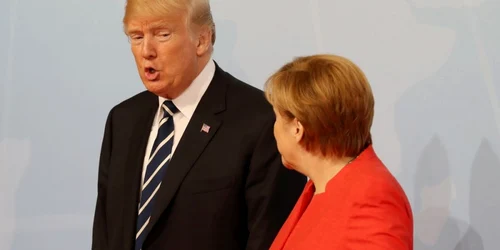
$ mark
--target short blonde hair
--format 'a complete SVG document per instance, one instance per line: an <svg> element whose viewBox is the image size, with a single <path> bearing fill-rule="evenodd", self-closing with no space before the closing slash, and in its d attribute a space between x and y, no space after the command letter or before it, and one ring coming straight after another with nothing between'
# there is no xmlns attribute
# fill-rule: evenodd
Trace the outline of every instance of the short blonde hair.
<svg viewBox="0 0 500 250"><path fill-rule="evenodd" d="M319 152L324 156L347 157L355 157L365 149L371 142L371 136L370 131L374 114L374 99L371 88L363 72L352 61L340 56L323 54L299 57L283 66L269 78L265 85L265 92L267 100L287 119L297 118L304 128L304 137L300 144L310 151Z"/></svg>
<svg viewBox="0 0 500 250"><path fill-rule="evenodd" d="M123 23L126 27L127 24L133 17L140 16L167 17L174 14L186 11L188 16L187 21L193 24L201 26L206 26L211 30L212 34L211 38L212 46L215 42L216 36L215 25L211 11L209 0L127 0L125 10L125 14L123 19Z"/></svg>

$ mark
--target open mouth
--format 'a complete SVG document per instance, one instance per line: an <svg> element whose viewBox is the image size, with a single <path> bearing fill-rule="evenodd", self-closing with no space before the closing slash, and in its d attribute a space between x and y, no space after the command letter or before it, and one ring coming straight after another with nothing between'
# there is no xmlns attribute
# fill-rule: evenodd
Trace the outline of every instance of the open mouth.
<svg viewBox="0 0 500 250"><path fill-rule="evenodd" d="M159 71L152 67L146 67L145 70L145 76L147 80L152 81L156 80L157 79L159 75Z"/></svg>

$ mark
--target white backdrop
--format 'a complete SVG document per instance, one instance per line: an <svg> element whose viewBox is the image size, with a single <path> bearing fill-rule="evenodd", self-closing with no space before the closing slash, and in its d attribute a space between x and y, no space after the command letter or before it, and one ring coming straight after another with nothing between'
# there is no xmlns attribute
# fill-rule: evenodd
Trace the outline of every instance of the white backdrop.
<svg viewBox="0 0 500 250"><path fill-rule="evenodd" d="M500 103L500 0L271 0L211 0L218 31L214 57L225 70L261 89L265 79L281 65L296 56L318 53L335 53L350 58L364 70L372 84L376 100L376 116L373 128L375 149L404 186L413 206L415 217L415 250L450 249L497 250L500 231ZM0 5L0 174L0 250L51 249L90 250L91 228L96 192L98 154L106 115L113 105L143 89L121 26L124 0L1 0Z"/></svg>

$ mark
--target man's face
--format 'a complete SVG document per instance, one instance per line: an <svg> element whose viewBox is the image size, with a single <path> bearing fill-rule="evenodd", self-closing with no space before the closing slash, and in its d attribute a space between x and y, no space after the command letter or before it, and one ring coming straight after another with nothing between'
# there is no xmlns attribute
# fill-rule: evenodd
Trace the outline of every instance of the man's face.
<svg viewBox="0 0 500 250"><path fill-rule="evenodd" d="M199 47L199 43L197 37L188 26L187 17L185 12L167 19L150 17L138 18L132 18L126 25L126 32L130 40L132 50L140 77L147 89L155 94L166 98L173 99L182 93L191 83L198 74L198 62L200 54Z"/></svg>

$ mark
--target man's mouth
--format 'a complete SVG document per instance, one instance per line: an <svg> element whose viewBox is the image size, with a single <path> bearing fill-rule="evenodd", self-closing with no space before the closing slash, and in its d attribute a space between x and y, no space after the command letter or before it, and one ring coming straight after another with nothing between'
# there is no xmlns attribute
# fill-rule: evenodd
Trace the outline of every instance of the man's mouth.
<svg viewBox="0 0 500 250"><path fill-rule="evenodd" d="M145 78L150 81L152 81L157 80L157 79L159 76L159 71L152 67L146 67L145 70Z"/></svg>

